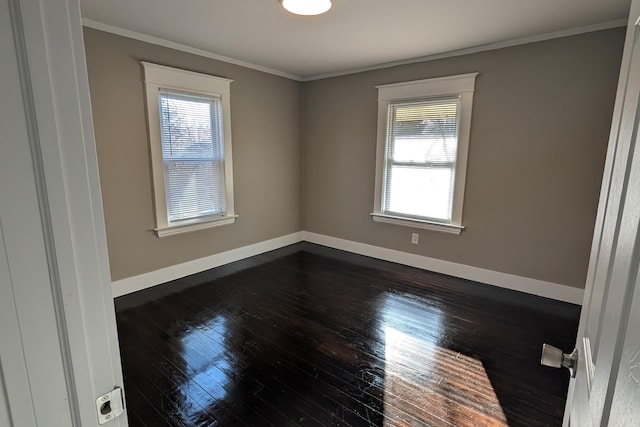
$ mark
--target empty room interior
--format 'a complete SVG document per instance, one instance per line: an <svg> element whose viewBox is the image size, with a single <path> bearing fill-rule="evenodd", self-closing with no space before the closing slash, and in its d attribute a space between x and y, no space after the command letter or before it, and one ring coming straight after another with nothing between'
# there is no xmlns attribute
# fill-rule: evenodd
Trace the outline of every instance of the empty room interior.
<svg viewBox="0 0 640 427"><path fill-rule="evenodd" d="M611 124L624 121L622 68L635 65L629 53L631 1L491 1L271 0L117 1L81 0L82 36L106 242L122 378L122 409L98 404L98 418L107 422L116 417L131 426L567 426L574 392L573 375L586 369L597 390L599 374L611 379L603 406L616 415L617 371L597 372L596 349L607 347L605 338L593 344L594 354L578 360L586 303L594 313L591 281L598 290L598 242L608 236L603 201L617 188L612 143L620 138ZM625 360L624 327L611 365ZM632 316L631 291L620 301L623 316ZM634 425L605 416L591 425ZM609 330L604 316L598 333Z"/></svg>
<svg viewBox="0 0 640 427"><path fill-rule="evenodd" d="M248 42L257 50L261 32L296 26L310 44L286 71L304 76L295 78L171 46L145 34L120 31L130 13L124 6L108 21L109 8L99 2L86 2L84 37L108 243L130 425L469 425L561 425L568 381L568 372L540 366L540 350L544 341L567 350L573 347L586 275L624 42L625 22L513 44L396 65L359 62L369 69L322 77L336 65L307 65L318 50L340 48L304 33L306 25L321 38L341 14L355 13L339 0L327 14L313 17L290 15L276 2L251 3L275 22L250 23ZM469 136L461 232L374 221L379 86L461 75L476 73ZM229 79L232 150L234 223L157 237L154 177L145 94L146 70L142 62ZM360 37L360 25L374 26L380 40L371 37L372 50L413 41L367 22L368 6L363 5L361 24L342 37ZM412 197L428 199L432 176L416 174L405 179ZM438 216L418 203L388 217ZM255 12L224 4L236 20ZM437 154L437 147L418 147L418 158ZM204 10L184 10L189 14L214 14L216 2ZM179 40L194 38L184 26ZM415 122L429 120L417 109ZM287 47L265 46L274 52ZM157 20L172 16L167 10Z"/></svg>

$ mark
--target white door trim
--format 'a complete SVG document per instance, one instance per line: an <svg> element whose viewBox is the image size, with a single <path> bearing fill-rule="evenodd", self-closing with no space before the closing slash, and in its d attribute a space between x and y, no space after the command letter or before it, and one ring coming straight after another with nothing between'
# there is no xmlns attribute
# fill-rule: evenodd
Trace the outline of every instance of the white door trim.
<svg viewBox="0 0 640 427"><path fill-rule="evenodd" d="M26 107L27 122L35 178L50 275L52 298L56 313L58 334L63 354L70 409L74 426L98 426L95 398L123 384L113 302L111 293L107 251L91 113L79 4L73 0L8 0L11 10L23 97ZM38 376L30 375L30 385L47 391L49 384L38 382ZM128 425L126 414L110 423L112 427ZM46 348L38 355L46 368ZM46 414L40 414L40 419L46 419Z"/></svg>
<svg viewBox="0 0 640 427"><path fill-rule="evenodd" d="M587 276L584 302L577 337L576 347L580 352L577 377L570 381L564 418L563 426L583 424L607 425L615 383L615 377L620 361L620 354L625 343L620 331L626 328L637 260L633 260L631 255L636 251L637 218L632 220L637 195L634 186L637 180L630 179L639 160L632 160L638 122L638 107L637 96L640 82L632 71L639 68L637 53L637 18L640 14L640 1L632 0L625 44L617 90L612 122ZM583 338L587 338L596 366L586 366ZM596 372L592 383L587 377L588 372Z"/></svg>

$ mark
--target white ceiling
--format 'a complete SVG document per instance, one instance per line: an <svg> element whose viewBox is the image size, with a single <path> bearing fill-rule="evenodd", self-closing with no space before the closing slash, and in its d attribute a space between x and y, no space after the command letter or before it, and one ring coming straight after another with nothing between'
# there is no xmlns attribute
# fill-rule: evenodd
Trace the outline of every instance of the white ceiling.
<svg viewBox="0 0 640 427"><path fill-rule="evenodd" d="M80 0L85 23L95 27L99 23L181 44L305 79L393 62L439 54L478 46L590 26L607 27L628 16L630 0L333 0L334 6L327 14L313 17L294 16L283 10L278 0Z"/></svg>

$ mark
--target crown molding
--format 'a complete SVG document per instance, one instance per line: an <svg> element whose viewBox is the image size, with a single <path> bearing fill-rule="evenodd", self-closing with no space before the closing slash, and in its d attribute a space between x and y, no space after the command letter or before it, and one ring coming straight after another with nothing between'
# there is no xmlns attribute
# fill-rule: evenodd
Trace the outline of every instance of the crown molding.
<svg viewBox="0 0 640 427"><path fill-rule="evenodd" d="M83 26L141 41L217 60L233 64L282 77L302 82L311 81L388 68L397 66L448 58L521 45L615 28L627 26L627 19L622 19L557 31L492 43L436 54L362 67L346 69L339 71L308 76L301 76L247 62L205 50L129 30L84 18L82 19Z"/></svg>
<svg viewBox="0 0 640 427"><path fill-rule="evenodd" d="M311 81L353 74L404 65L472 54L493 50L521 45L587 33L621 27L627 26L627 19L620 19L596 24L541 34L498 42L480 45L468 48L408 59L368 66L348 69L341 71L334 72L302 77L301 81Z"/></svg>
<svg viewBox="0 0 640 427"><path fill-rule="evenodd" d="M83 26L133 39L144 42L208 58L221 61L251 69L298 81L301 81L301 77L296 75L240 60L205 50L167 40L162 38L156 37L110 25L84 18L82 20Z"/></svg>

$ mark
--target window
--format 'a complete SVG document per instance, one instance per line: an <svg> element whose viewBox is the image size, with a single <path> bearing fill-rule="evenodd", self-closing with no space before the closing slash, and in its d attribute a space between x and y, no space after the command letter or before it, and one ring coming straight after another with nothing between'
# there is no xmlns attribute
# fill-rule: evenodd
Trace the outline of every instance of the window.
<svg viewBox="0 0 640 427"><path fill-rule="evenodd" d="M230 80L149 63L142 62L144 71L152 164L155 206L156 234L160 237L233 223L235 219L233 199L230 116Z"/></svg>
<svg viewBox="0 0 640 427"><path fill-rule="evenodd" d="M375 203L372 218L376 221L459 234L462 229L462 211L473 93L477 73L378 86L378 135Z"/></svg>

